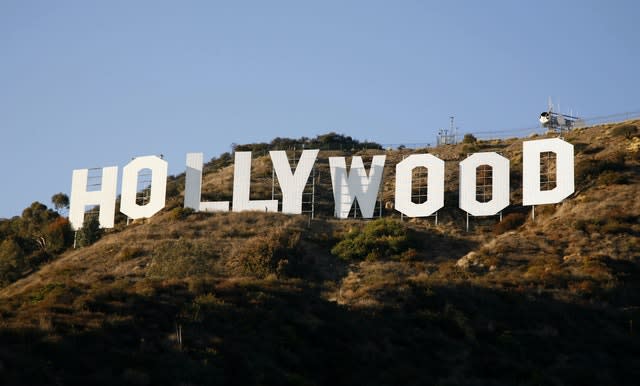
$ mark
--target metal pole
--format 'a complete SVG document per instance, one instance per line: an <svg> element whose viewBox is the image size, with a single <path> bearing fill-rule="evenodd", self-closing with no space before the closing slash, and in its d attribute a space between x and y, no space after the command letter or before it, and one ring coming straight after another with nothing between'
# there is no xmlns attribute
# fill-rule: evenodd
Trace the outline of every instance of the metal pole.
<svg viewBox="0 0 640 386"><path fill-rule="evenodd" d="M382 203L382 198L383 192L384 191L379 190L379 199L380 207L379 214L379 218L382 218L382 210L383 212ZM382 190L384 189L384 173L382 173L380 186L381 185L382 186Z"/></svg>
<svg viewBox="0 0 640 386"><path fill-rule="evenodd" d="M271 199L274 200L275 190L275 170L272 164L272 194Z"/></svg>
<svg viewBox="0 0 640 386"><path fill-rule="evenodd" d="M405 220L404 219L404 215L401 211L401 221ZM403 161L405 159L405 155L403 153L402 158ZM395 204L394 207L395 209Z"/></svg>
<svg viewBox="0 0 640 386"><path fill-rule="evenodd" d="M466 216L466 231L469 232L469 214L467 211Z"/></svg>
<svg viewBox="0 0 640 386"><path fill-rule="evenodd" d="M312 170L313 175L312 178L313 178L312 183L312 195L311 202L312 206L311 211L311 216L312 220L314 218L315 206L315 166Z"/></svg>

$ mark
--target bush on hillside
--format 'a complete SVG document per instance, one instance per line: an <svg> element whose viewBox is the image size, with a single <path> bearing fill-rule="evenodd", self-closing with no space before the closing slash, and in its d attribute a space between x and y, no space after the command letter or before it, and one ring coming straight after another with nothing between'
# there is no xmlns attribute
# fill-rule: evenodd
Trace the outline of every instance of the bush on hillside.
<svg viewBox="0 0 640 386"><path fill-rule="evenodd" d="M635 234L639 225L638 220L635 216L627 214L621 209L615 209L610 211L606 217L575 220L574 225L574 229L587 233L619 234L627 233L628 234Z"/></svg>
<svg viewBox="0 0 640 386"><path fill-rule="evenodd" d="M226 152L221 154L221 155L217 157L213 157L207 164L204 172L207 173L213 172L233 164L233 158L232 153Z"/></svg>
<svg viewBox="0 0 640 386"><path fill-rule="evenodd" d="M598 185L613 185L617 184L620 185L629 183L629 179L624 173L615 171L608 170L604 172L598 176Z"/></svg>
<svg viewBox="0 0 640 386"><path fill-rule="evenodd" d="M195 212L192 208L186 208L182 206L175 208L171 210L170 215L171 219L175 221L179 221L183 220Z"/></svg>
<svg viewBox="0 0 640 386"><path fill-rule="evenodd" d="M523 213L515 212L517 213L510 213L504 216L500 222L496 223L493 227L493 234L496 235L501 234L508 231L516 229L522 225L527 220L527 215Z"/></svg>
<svg viewBox="0 0 640 386"><path fill-rule="evenodd" d="M176 198L180 196L181 192L185 190L185 181L186 183L185 173L177 176L167 176L166 192L166 196L168 200L172 198Z"/></svg>
<svg viewBox="0 0 640 386"><path fill-rule="evenodd" d="M628 139L638 132L638 128L634 125L630 124L622 124L613 128L612 128L610 132L612 136L623 136Z"/></svg>
<svg viewBox="0 0 640 386"><path fill-rule="evenodd" d="M356 228L347 233L344 238L340 241L332 248L331 253L344 260L362 259L373 260L377 260L383 258L400 259L414 255L413 249L415 242L408 230L398 221L383 218L369 222L362 228Z"/></svg>
<svg viewBox="0 0 640 386"><path fill-rule="evenodd" d="M477 138L472 134L468 133L464 135L462 143L467 144L472 144L477 143Z"/></svg>
<svg viewBox="0 0 640 386"><path fill-rule="evenodd" d="M10 238L0 242L0 288L6 286L19 278L25 268L24 252L15 239Z"/></svg>
<svg viewBox="0 0 640 386"><path fill-rule="evenodd" d="M278 228L270 231L265 234L256 236L249 239L234 251L229 262L229 266L235 271L240 274L248 275L263 278L271 274L279 276L287 276L295 273L296 267L301 255L300 242L300 232L285 228Z"/></svg>
<svg viewBox="0 0 640 386"><path fill-rule="evenodd" d="M581 152L586 155L591 155L596 154L600 152L606 148L604 146L596 145L590 145L585 148Z"/></svg>
<svg viewBox="0 0 640 386"><path fill-rule="evenodd" d="M601 174L607 171L620 172L625 170L626 166L624 153L618 152L604 159L597 160L595 159L586 159L578 162L575 167L575 178L577 183L583 183L596 178Z"/></svg>

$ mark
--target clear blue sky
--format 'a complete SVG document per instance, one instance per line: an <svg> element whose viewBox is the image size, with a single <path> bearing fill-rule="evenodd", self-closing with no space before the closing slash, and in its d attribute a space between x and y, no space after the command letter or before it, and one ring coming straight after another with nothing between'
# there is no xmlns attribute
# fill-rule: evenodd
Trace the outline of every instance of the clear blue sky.
<svg viewBox="0 0 640 386"><path fill-rule="evenodd" d="M134 156L164 153L172 175L183 171L186 152L204 152L206 160L230 149L230 144L270 140L277 136L311 136L332 131L384 143L432 143L439 128L448 126L448 117L453 114L462 132L537 126L537 116L546 106L548 96L585 117L640 110L640 29L637 25L640 8L637 1L348 1L47 1L5 0L0 3L0 170L2 185L0 217L12 217L36 199L48 205L52 193L70 191L72 169L115 165L121 168Z"/></svg>

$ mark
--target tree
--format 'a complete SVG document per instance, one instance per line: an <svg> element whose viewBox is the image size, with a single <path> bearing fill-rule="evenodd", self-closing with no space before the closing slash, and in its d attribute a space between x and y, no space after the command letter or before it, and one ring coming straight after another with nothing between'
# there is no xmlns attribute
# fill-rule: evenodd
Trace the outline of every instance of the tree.
<svg viewBox="0 0 640 386"><path fill-rule="evenodd" d="M58 213L49 209L43 204L36 201L23 211L20 221L20 229L18 235L21 238L30 240L32 244L32 247L25 246L25 250L32 251L36 249L46 252L47 251L48 241L46 237L46 227L54 220L59 217Z"/></svg>
<svg viewBox="0 0 640 386"><path fill-rule="evenodd" d="M57 254L62 253L73 241L73 233L68 219L59 215L56 211L49 209L43 204L36 201L22 211L22 215L11 218L13 219L0 220L0 287L19 279L27 270L35 269L44 262L55 258Z"/></svg>
<svg viewBox="0 0 640 386"><path fill-rule="evenodd" d="M47 253L59 253L71 245L73 241L73 232L68 219L64 217L58 217L46 225L44 231L45 237L48 242L46 250Z"/></svg>
<svg viewBox="0 0 640 386"><path fill-rule="evenodd" d="M51 199L52 204L53 203L54 207L58 213L62 214L61 212L69 208L70 200L69 202L69 197L65 194L61 192L60 193L54 194Z"/></svg>
<svg viewBox="0 0 640 386"><path fill-rule="evenodd" d="M88 246L92 244L98 240L102 235L102 230L100 226L98 218L95 214L86 219L83 226L83 227L78 230L77 241L79 246Z"/></svg>

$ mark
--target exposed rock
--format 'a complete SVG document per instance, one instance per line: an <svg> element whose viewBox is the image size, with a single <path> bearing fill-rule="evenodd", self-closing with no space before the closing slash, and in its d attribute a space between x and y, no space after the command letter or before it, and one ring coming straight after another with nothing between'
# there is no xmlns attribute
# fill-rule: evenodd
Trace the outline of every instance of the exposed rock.
<svg viewBox="0 0 640 386"><path fill-rule="evenodd" d="M627 148L628 151L633 153L640 152L640 138L638 137L633 137L630 143Z"/></svg>
<svg viewBox="0 0 640 386"><path fill-rule="evenodd" d="M473 269L482 269L486 266L480 261L478 253L474 252L470 252L461 258L456 262L456 266L457 266L466 270Z"/></svg>
<svg viewBox="0 0 640 386"><path fill-rule="evenodd" d="M572 254L571 254L563 256L563 261L566 262L572 262L570 261L578 262L584 260L584 257L578 253L574 253Z"/></svg>

